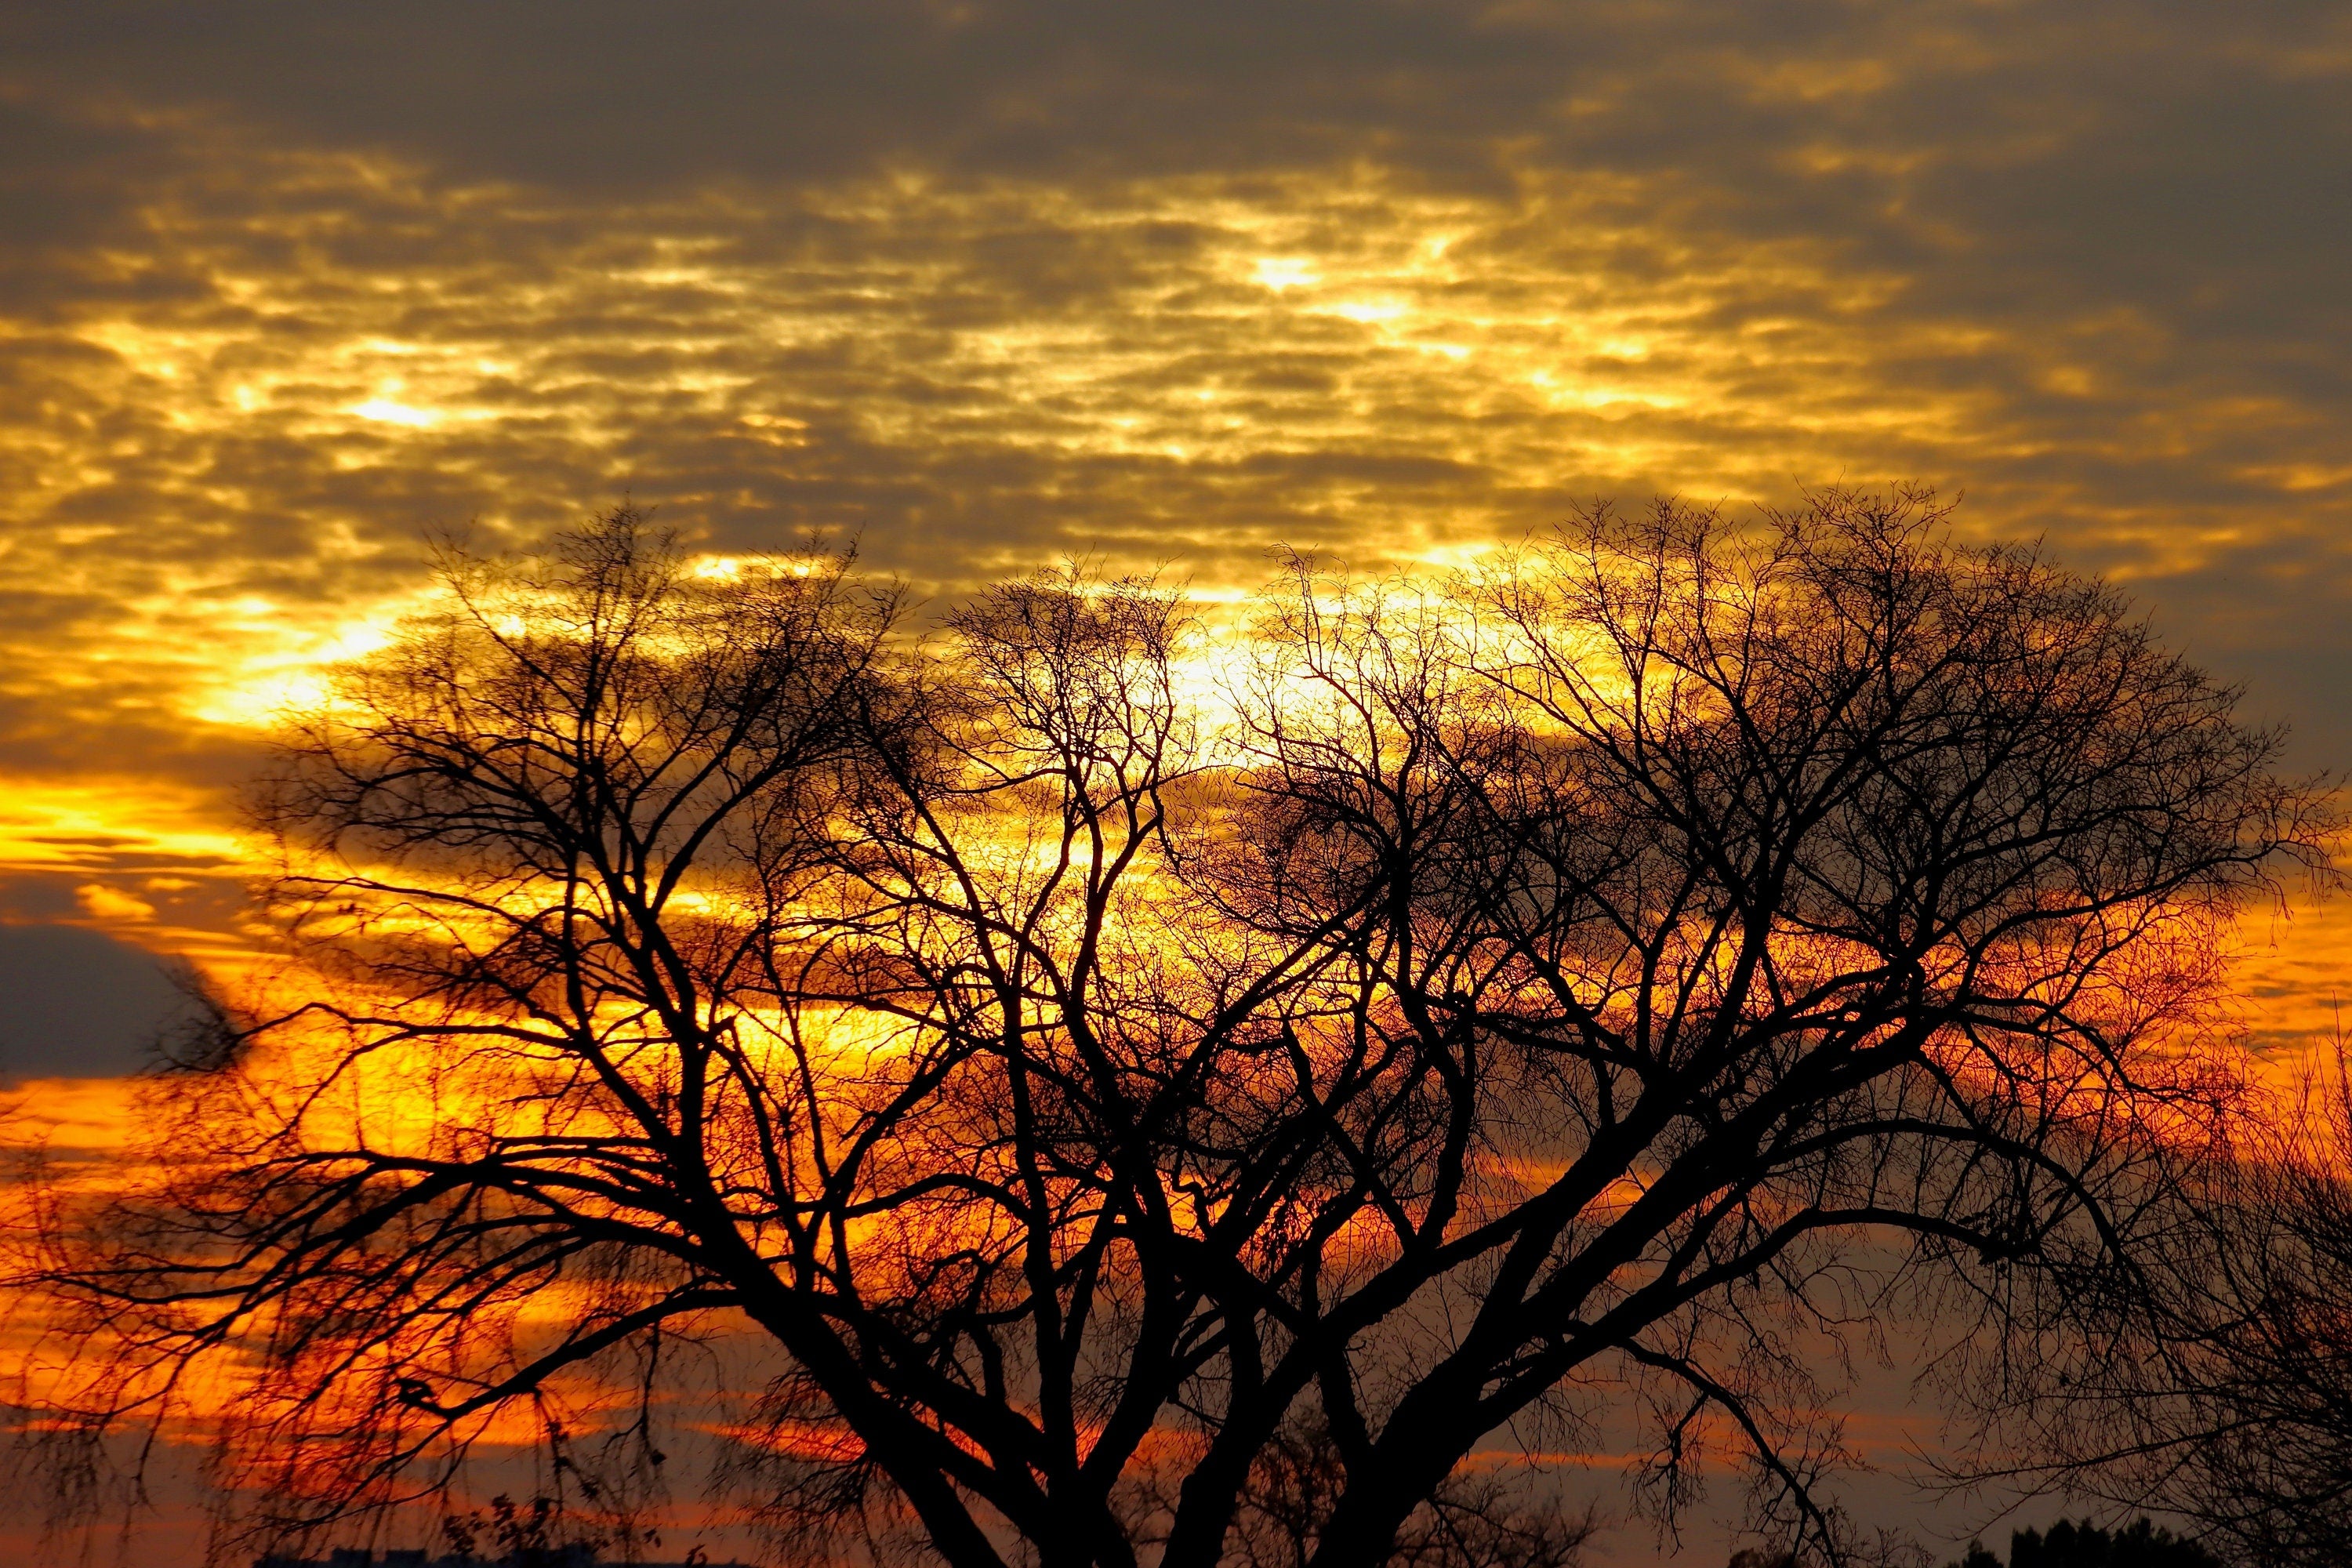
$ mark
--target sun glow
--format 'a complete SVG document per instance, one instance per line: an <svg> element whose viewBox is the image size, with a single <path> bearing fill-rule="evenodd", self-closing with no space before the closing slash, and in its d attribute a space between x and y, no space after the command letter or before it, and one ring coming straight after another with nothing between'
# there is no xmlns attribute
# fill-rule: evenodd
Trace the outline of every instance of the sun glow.
<svg viewBox="0 0 2352 1568"><path fill-rule="evenodd" d="M349 412L369 421L403 426L419 429L429 429L440 422L442 416L436 412L421 409L382 395L351 405Z"/></svg>

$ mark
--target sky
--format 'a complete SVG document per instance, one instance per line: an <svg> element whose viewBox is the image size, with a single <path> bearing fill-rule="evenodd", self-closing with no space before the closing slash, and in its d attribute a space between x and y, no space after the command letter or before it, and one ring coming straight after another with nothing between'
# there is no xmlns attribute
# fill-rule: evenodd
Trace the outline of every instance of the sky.
<svg viewBox="0 0 2352 1568"><path fill-rule="evenodd" d="M239 795L275 712L373 644L425 587L425 540L438 530L520 541L628 496L722 556L830 534L939 606L982 581L1076 554L1231 595L1262 583L1281 543L1375 569L1455 560L1597 497L1788 503L1807 485L1925 480L1963 501L1969 537L2040 539L2061 562L2120 581L2171 641L2245 690L2250 714L2293 724L2296 769L2352 766L2352 11L2302 0L1482 4L860 0L845 4L121 3L0 6L0 1078L93 1079L128 1071L178 996L150 954L223 964L242 951ZM2287 1048L2331 1018L2352 921L2302 909L2247 936L2251 1026Z"/></svg>

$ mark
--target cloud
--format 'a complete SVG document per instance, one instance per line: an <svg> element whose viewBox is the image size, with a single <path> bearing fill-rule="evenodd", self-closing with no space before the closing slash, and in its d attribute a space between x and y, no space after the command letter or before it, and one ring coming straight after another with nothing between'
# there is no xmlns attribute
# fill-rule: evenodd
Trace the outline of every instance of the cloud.
<svg viewBox="0 0 2352 1568"><path fill-rule="evenodd" d="M94 919L113 922L142 923L152 920L157 912L154 906L144 900L101 883L87 883L75 888L76 896L83 910Z"/></svg>
<svg viewBox="0 0 2352 1568"><path fill-rule="evenodd" d="M57 925L0 925L0 993L10 1000L0 1018L0 1079L116 1077L149 1065L165 1031L186 1016L191 1003L153 957L135 947L91 931Z"/></svg>
<svg viewBox="0 0 2352 1568"><path fill-rule="evenodd" d="M2 26L0 184L24 217L0 237L0 771L62 813L77 789L132 822L179 820L201 796L227 842L230 784L256 764L258 725L412 600L429 529L522 536L629 492L725 552L831 531L936 597L1072 551L1245 587L1282 541L1381 565L1538 524L1589 494L1786 500L1801 483L1918 476L1969 493L1969 528L2043 537L2063 560L2124 577L2179 637L2297 728L2311 763L2352 752L2352 648L2345 636L2352 313L2344 298L2352 33L2336 6L1863 5L1029 4L21 6ZM56 909L98 872L56 866L8 848L26 910Z"/></svg>

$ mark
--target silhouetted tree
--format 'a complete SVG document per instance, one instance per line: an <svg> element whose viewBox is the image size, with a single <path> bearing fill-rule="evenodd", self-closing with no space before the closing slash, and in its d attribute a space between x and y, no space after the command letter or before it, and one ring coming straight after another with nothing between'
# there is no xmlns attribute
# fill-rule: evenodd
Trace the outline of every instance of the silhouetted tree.
<svg viewBox="0 0 2352 1568"><path fill-rule="evenodd" d="M2223 1568L2222 1562L2200 1544L2181 1538L2145 1517L2110 1531L2085 1521L2078 1523L2062 1520L2044 1532L2032 1528L2013 1531L2007 1568ZM1966 1555L1948 1568L2004 1568L2000 1557L1973 1541Z"/></svg>
<svg viewBox="0 0 2352 1568"><path fill-rule="evenodd" d="M2339 1042L2337 1059L2321 1068L2306 1105L2253 1126L2208 1164L2199 1184L2200 1227L2180 1237L2179 1268L2166 1274L2155 1302L2160 1329L2145 1354L2077 1387L2071 1419L2045 1424L2037 1453L2073 1485L2128 1505L2156 1498L2251 1563L2303 1568L2352 1561L2352 1306L2343 1284L2352 1265L2352 1194L2343 1163L2352 1144L2352 1096Z"/></svg>
<svg viewBox="0 0 2352 1568"><path fill-rule="evenodd" d="M2216 1296L2199 1300L2200 1334L2186 1362L2185 1397L2160 1401L2154 1423L2163 1437L2164 1489L2182 1510L2236 1545L2250 1562L2286 1568L2352 1562L2352 1301L2345 1284L2352 1275L2352 1194L2342 1164L2352 1123L2340 1104L2322 1148L2300 1152L2234 1174L2231 1196L2244 1206L2217 1251Z"/></svg>
<svg viewBox="0 0 2352 1568"><path fill-rule="evenodd" d="M1655 1500L1671 1514L1713 1447L1747 1451L1792 1547L1841 1548L1815 1484L1841 1450L1811 1371L1877 1313L1931 1289L1973 1308L1982 1366L2110 1353L2164 1257L2178 1153L2208 1135L2232 1086L2182 1047L2216 977L2211 933L2327 827L2220 689L2161 647L2113 594L2021 551L1955 547L1919 497L1829 495L1754 533L1674 505L1633 521L1601 510L1459 584L1363 588L1300 573L1221 659L1223 697L1202 697L1181 604L1144 583L1051 575L989 589L923 644L830 559L700 575L624 510L530 563L450 560L450 607L369 664L290 742L263 812L287 855L270 905L320 977L305 1003L174 1089L184 1111L154 1188L105 1202L58 1193L45 1282L79 1310L83 1378L48 1392L52 1431L178 1420L200 1375L235 1376L221 1473L273 1529L436 1493L496 1422L529 1415L572 1494L614 1506L615 1443L648 1472L678 1346L730 1331L772 1347L782 1369L735 1432L738 1475L776 1521L966 1567L1565 1562L1578 1531L1463 1479L1481 1439L1511 1423L1647 1412Z"/></svg>

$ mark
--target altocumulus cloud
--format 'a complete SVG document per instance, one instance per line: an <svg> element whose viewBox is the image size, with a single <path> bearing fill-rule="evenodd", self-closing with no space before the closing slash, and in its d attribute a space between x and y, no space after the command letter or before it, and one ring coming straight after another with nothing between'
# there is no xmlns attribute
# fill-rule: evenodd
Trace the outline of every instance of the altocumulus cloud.
<svg viewBox="0 0 2352 1568"><path fill-rule="evenodd" d="M1969 527L2046 537L2064 560L2124 576L2200 658L2253 683L2256 707L2298 719L2305 755L2324 763L2350 742L2347 454L2352 17L2323 5L1227 5L1183 4L19 6L0 26L0 182L16 219L0 237L0 468L8 514L0 769L58 799L214 799L247 763L254 725L321 660L359 652L416 586L418 531L476 518L488 533L530 531L628 490L726 552L831 531L934 594L1074 550L1245 587L1278 540L1380 565L1513 534L1591 493L1785 500L1800 483L1917 476L1969 491ZM232 877L235 856L209 843L193 879ZM51 879L116 874L15 858Z"/></svg>

